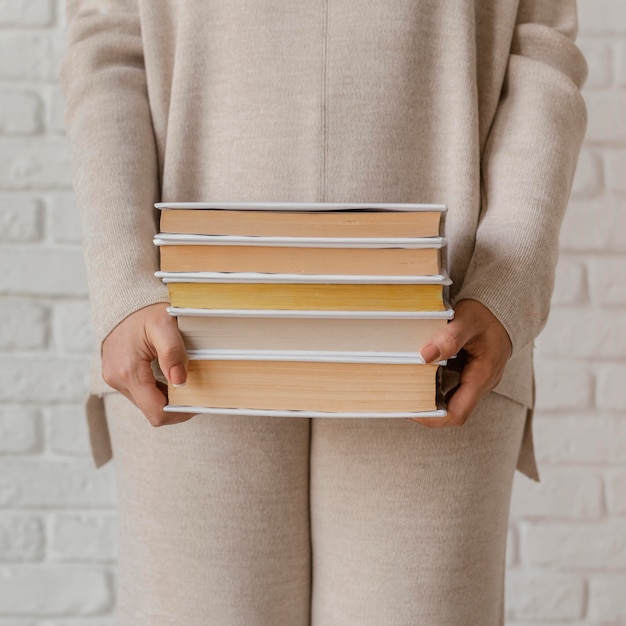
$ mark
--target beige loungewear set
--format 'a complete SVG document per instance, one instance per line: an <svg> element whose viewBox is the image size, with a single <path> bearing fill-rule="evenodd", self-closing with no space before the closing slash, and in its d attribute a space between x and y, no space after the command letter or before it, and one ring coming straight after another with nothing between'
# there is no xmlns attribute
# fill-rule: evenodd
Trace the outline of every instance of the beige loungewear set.
<svg viewBox="0 0 626 626"><path fill-rule="evenodd" d="M251 417L198 416L182 424L154 429L132 405L94 374L88 414L94 461L100 466L114 454L118 489L120 545L117 611L120 626L305 626L493 626L503 624L504 552L512 477L516 467L536 479L531 428L533 398L532 343L547 319L558 248L558 236L587 119L580 88L586 78L586 64L574 41L578 24L574 0L68 0L69 46L62 69L67 129L72 146L75 189L83 220L85 255L98 343L129 313L167 299L167 290L153 275L159 260L151 239L158 228L155 201L288 201L445 203L452 302L473 298L488 307L508 331L514 349L501 384L481 404L464 428L431 430L406 420L306 420Z"/></svg>

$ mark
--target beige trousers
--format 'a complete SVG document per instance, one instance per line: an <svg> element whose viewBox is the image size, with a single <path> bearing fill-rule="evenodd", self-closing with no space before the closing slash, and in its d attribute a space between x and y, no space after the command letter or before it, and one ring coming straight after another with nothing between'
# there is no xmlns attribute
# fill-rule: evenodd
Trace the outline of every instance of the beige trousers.
<svg viewBox="0 0 626 626"><path fill-rule="evenodd" d="M525 407L492 392L463 428L431 430L406 420L351 420L198 416L183 424L154 428L122 395L107 395L107 412L115 461L119 511L118 626L494 626L503 624L504 561L510 495L526 414Z"/></svg>

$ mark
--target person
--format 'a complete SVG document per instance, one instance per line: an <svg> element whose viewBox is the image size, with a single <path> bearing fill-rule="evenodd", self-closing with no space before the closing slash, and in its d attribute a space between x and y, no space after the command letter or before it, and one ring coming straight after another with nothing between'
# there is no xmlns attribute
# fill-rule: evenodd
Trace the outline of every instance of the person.
<svg viewBox="0 0 626 626"><path fill-rule="evenodd" d="M363 1L223 0L69 0L69 44L61 72L77 199L82 215L85 257L103 378L94 375L87 411L95 465L101 466L114 455L119 514L118 619L120 625L362 626L367 625L489 626L503 623L504 556L512 480L516 468L537 480L532 439L532 343L546 321L554 278L559 232L587 119L580 89L586 78L586 63L575 43L577 20L574 0ZM167 291L153 275L159 264L152 237L158 230L155 201L289 201L446 203L446 231L455 319L421 350L428 362L465 350L462 372L446 371L449 416L441 421L312 419L171 415L161 411L167 400L149 365L155 357L171 383L183 384L187 358L175 321L166 314Z"/></svg>

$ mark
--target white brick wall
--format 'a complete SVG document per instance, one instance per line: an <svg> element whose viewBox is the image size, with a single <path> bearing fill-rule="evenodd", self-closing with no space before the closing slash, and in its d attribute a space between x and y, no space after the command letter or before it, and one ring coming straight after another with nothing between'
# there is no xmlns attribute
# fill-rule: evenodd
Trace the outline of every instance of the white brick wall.
<svg viewBox="0 0 626 626"><path fill-rule="evenodd" d="M62 99L56 79L64 38L62 0L0 0L0 297L0 492L0 626L113 626L116 545L113 472L112 463L97 471L91 464L82 404L91 334L80 248L80 230L71 192L67 148L62 129ZM575 181L573 198L565 222L552 317L537 344L538 400L536 439L543 480L539 485L516 476L508 542L507 623L511 626L602 626L626 624L626 6L625 0L579 0L581 24L580 44L588 59L591 74L585 91L590 113L589 132Z"/></svg>
<svg viewBox="0 0 626 626"><path fill-rule="evenodd" d="M517 475L511 513L510 551L517 556L509 563L507 585L508 623L512 626L536 626L559 623L580 626L626 625L626 324L626 90L626 3L622 0L579 0L580 44L587 58L591 75L584 91L589 110L589 128L561 238L562 249L550 320L537 342L538 398L535 433L543 483L535 484Z"/></svg>

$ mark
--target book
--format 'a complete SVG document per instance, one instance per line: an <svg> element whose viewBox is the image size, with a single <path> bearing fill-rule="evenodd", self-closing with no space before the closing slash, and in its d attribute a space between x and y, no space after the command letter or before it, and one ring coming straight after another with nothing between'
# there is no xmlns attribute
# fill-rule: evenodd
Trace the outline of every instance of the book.
<svg viewBox="0 0 626 626"><path fill-rule="evenodd" d="M183 387L168 386L169 403L177 407L210 407L217 409L272 410L326 412L330 414L341 412L379 414L405 412L410 414L437 410L436 382L439 364L424 365L414 358L387 358L359 357L354 355L331 358L327 355L304 355L284 353L252 352L246 354L215 351L190 352L187 381Z"/></svg>
<svg viewBox="0 0 626 626"><path fill-rule="evenodd" d="M452 311L425 314L405 312L401 317L389 312L366 316L361 311L346 311L343 316L337 311L261 311L183 309L170 307L169 312L177 317L179 329L188 350L273 350L367 352L394 355L417 353L434 334L445 327L452 315Z"/></svg>
<svg viewBox="0 0 626 626"><path fill-rule="evenodd" d="M395 204L313 203L159 203L155 206L161 210L161 229L163 233L264 236L305 237L433 237L440 234L446 209L444 205Z"/></svg>
<svg viewBox="0 0 626 626"><path fill-rule="evenodd" d="M161 270L172 272L196 272L201 271L311 274L378 275L419 275L438 274L442 271L440 251L444 244L443 238L313 238L210 236L192 236L160 234L153 240L160 250Z"/></svg>
<svg viewBox="0 0 626 626"><path fill-rule="evenodd" d="M385 277L329 276L305 275L297 277L301 282L294 282L293 275L245 274L232 274L208 273L182 276L175 273L160 272L159 274L167 285L171 303L174 307L217 309L332 310L409 311L444 311L448 309L443 289L450 281L443 276L399 277Z"/></svg>
<svg viewBox="0 0 626 626"><path fill-rule="evenodd" d="M322 203L161 203L161 231L153 241L160 248L161 270L157 274L167 285L172 306L167 310L176 317L190 360L186 386L170 387L167 411L312 417L438 417L446 414L439 392L440 364L424 364L418 351L454 315L447 302L449 279L446 274L443 231L446 209L443 205Z"/></svg>

